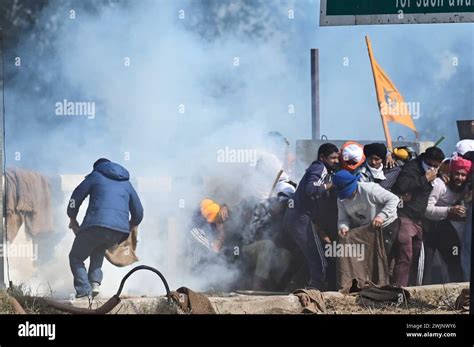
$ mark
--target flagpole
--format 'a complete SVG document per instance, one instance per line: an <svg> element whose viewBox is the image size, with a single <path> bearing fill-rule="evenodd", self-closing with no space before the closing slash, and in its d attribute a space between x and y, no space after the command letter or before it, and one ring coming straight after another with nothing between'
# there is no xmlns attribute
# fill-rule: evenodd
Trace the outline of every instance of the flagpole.
<svg viewBox="0 0 474 347"><path fill-rule="evenodd" d="M5 108L4 104L5 80L4 48L3 37L3 32L0 27L0 75L1 93L0 98L1 102L0 109L0 175L2 175L3 179L0 183L0 210L3 218L0 222L0 289L6 288L5 281L5 255L7 251L6 236L6 220L5 207L6 203L5 188L6 184L5 167Z"/></svg>
<svg viewBox="0 0 474 347"><path fill-rule="evenodd" d="M370 40L368 36L366 35L365 37L369 56L375 84L376 92L377 103L379 107L379 111L382 119L383 127L384 132L387 143L387 146L389 150L393 150L392 139L389 130L387 122L385 118L382 113L381 106L382 100L379 99L379 97L377 81L375 73L374 61L372 49Z"/></svg>

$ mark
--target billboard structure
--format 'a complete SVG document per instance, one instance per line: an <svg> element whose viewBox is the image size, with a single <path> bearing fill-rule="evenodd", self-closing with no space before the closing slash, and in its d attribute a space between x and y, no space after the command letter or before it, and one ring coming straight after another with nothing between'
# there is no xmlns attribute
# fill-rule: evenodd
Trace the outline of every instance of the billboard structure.
<svg viewBox="0 0 474 347"><path fill-rule="evenodd" d="M474 0L321 0L320 26L366 25L377 24L406 24L429 23L474 23Z"/></svg>

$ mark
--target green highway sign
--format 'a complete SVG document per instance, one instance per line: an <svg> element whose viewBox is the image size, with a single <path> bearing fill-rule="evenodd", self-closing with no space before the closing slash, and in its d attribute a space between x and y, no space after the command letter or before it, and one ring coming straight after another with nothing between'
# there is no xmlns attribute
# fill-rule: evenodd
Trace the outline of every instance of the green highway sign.
<svg viewBox="0 0 474 347"><path fill-rule="evenodd" d="M474 0L321 0L321 7L320 26L347 25L384 24L405 24L428 23L474 23Z"/></svg>

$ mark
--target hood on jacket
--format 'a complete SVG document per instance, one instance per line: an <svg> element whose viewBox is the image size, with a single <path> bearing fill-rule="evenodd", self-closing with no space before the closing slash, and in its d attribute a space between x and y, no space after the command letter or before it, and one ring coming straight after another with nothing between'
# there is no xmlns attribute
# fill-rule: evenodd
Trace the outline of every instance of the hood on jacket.
<svg viewBox="0 0 474 347"><path fill-rule="evenodd" d="M125 181L129 180L129 173L125 168L120 165L116 163L110 162L105 162L98 165L95 170L103 175L108 178L117 181Z"/></svg>

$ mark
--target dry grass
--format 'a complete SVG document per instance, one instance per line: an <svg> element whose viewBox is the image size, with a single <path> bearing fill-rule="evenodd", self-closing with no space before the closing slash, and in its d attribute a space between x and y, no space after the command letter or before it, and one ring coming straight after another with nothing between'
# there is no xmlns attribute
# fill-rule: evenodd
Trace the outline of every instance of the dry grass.
<svg viewBox="0 0 474 347"><path fill-rule="evenodd" d="M15 312L12 306L9 301L8 296L5 290L0 290L0 314L14 314Z"/></svg>
<svg viewBox="0 0 474 347"><path fill-rule="evenodd" d="M56 314L61 312L50 308L42 299L42 298L32 293L31 288L23 284L17 286L13 286L8 289L8 294L16 299L22 307L23 307L27 314ZM53 295L51 289L49 297Z"/></svg>

